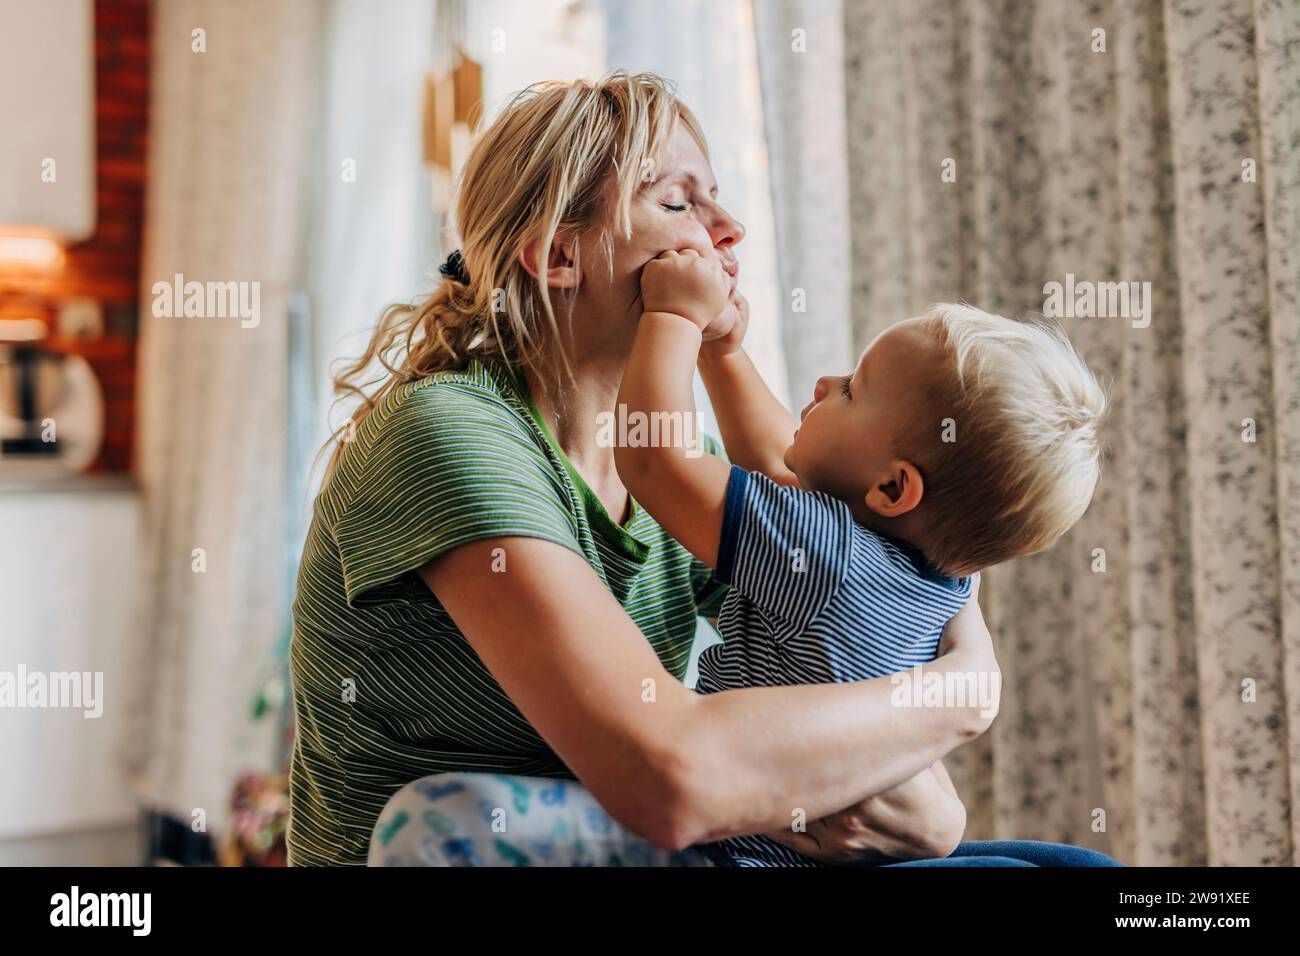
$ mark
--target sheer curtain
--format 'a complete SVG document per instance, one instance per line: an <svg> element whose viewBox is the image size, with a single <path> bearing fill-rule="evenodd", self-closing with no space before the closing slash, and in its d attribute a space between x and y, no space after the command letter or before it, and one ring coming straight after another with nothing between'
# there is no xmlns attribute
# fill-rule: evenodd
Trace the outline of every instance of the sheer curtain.
<svg viewBox="0 0 1300 956"><path fill-rule="evenodd" d="M205 2L177 0L155 6L146 245L142 270L138 464L144 519L139 628L130 648L126 766L145 806L217 829L226 815L231 785L240 772L275 765L274 728L251 718L271 648L283 631L287 610L280 571L285 555L281 524L286 468L283 439L288 422L286 378L290 300L301 266L303 190L299 172L309 161L317 6L309 0ZM261 318L247 328L240 318L154 316L154 282L172 283L178 273L187 281L257 283Z"/></svg>
<svg viewBox="0 0 1300 956"><path fill-rule="evenodd" d="M310 361L315 400L302 412L312 422L313 454L345 416L342 406L334 413L329 367L338 359L361 354L384 307L396 301L409 301L431 290L436 273L440 211L434 208L431 179L423 164L422 128L424 77L434 64L436 4L422 0L332 0L321 7L324 48L318 80L319 123L315 152L310 245L306 288L311 309L310 338L304 350Z"/></svg>
<svg viewBox="0 0 1300 956"><path fill-rule="evenodd" d="M850 284L850 235L847 201L845 90L843 18L841 1L754 0L753 7L767 146L770 157L770 185L779 245L775 274L779 277L780 340L788 369L789 386L797 408L810 400L817 377L851 370L855 361L851 331Z"/></svg>
<svg viewBox="0 0 1300 956"><path fill-rule="evenodd" d="M241 772L282 768L277 722L252 717L282 661L292 580L313 495L306 471L328 432L329 366L336 358L359 352L384 304L425 291L435 261L438 219L421 159L421 96L433 49L433 5L419 0L287 0L283 2L178 0L158 6L155 30L154 99L142 313L140 474L145 500L145 574L138 636L132 649L131 726L127 763L145 805L188 821L197 808L215 830L226 818L231 788ZM151 283L178 273L197 281L260 282L261 322L243 329L237 320L156 318L150 312ZM192 49L195 28L204 30L205 53Z"/></svg>
<svg viewBox="0 0 1300 956"><path fill-rule="evenodd" d="M751 323L745 346L777 396L789 404L782 315L788 304L779 291L772 186L752 14L747 0L609 0L603 4L606 12L606 66L659 73L678 84L679 94L700 120L709 144L711 162L719 182L719 199L746 227L746 238L736 249L741 263L740 288L751 305ZM707 401L700 389L699 406L707 410Z"/></svg>

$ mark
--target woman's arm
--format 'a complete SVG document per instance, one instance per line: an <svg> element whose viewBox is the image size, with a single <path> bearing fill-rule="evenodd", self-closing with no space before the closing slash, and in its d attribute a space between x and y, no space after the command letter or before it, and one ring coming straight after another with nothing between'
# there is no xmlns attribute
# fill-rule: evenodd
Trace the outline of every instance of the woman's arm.
<svg viewBox="0 0 1300 956"><path fill-rule="evenodd" d="M949 774L942 762L938 760L931 769L942 790L954 796L957 796L957 792Z"/></svg>
<svg viewBox="0 0 1300 956"><path fill-rule="evenodd" d="M976 705L908 708L890 702L894 688L888 678L845 684L750 688L697 696L666 671L636 626L579 554L537 538L484 539L455 549L420 569L422 576L512 701L614 818L656 844L675 849L703 841L786 828L796 807L815 820L912 778L958 744L980 734L989 724ZM987 633L975 631L950 638L948 650L929 669L967 673L996 667ZM509 571L492 574L494 548L505 548Z"/></svg>

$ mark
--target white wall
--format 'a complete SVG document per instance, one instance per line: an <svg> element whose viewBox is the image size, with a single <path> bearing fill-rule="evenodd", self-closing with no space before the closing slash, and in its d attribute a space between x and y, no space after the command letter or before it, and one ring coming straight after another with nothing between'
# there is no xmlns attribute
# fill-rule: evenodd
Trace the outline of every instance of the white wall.
<svg viewBox="0 0 1300 956"><path fill-rule="evenodd" d="M0 706L0 759L7 781L0 788L0 840L135 823L138 814L118 762L125 708L122 651L132 625L136 581L137 495L126 480L84 477L35 491L0 487L0 541L0 671L14 676L20 664L31 672L85 672L102 674L102 716L88 719L83 710Z"/></svg>

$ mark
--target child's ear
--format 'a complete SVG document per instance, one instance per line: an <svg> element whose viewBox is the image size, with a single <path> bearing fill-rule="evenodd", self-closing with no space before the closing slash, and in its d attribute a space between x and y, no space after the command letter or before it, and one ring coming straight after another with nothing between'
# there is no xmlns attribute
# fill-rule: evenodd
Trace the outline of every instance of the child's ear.
<svg viewBox="0 0 1300 956"><path fill-rule="evenodd" d="M923 482L919 470L910 461L897 460L891 463L891 472L887 479L872 486L866 494L866 504L872 511L885 517L899 517L915 509L922 499L924 492Z"/></svg>
<svg viewBox="0 0 1300 956"><path fill-rule="evenodd" d="M545 274L547 285L551 288L575 288L580 284L581 276L577 260L577 236L563 236L557 233L553 240L548 254ZM540 238L535 237L526 240L520 245L518 257L521 264L527 272L535 278L539 277L541 270L539 261L541 246Z"/></svg>

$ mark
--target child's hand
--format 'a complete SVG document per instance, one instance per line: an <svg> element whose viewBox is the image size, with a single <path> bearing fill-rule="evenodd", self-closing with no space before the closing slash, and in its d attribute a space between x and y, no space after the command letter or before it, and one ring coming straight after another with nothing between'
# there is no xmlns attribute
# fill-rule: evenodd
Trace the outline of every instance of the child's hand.
<svg viewBox="0 0 1300 956"><path fill-rule="evenodd" d="M715 257L701 257L694 249L679 251L668 250L644 266L641 278L643 310L647 312L665 312L684 316L702 330L708 326L729 306L728 285L720 260Z"/></svg>
<svg viewBox="0 0 1300 956"><path fill-rule="evenodd" d="M741 347L745 335L749 318L749 308L747 300L737 289L731 292L729 306L720 314L712 327L705 330L704 340L701 347L700 358L705 361L720 358L738 351Z"/></svg>
<svg viewBox="0 0 1300 956"><path fill-rule="evenodd" d="M950 790L931 767L902 784L807 825L803 832L793 832L789 826L766 835L782 845L827 864L875 864L904 860L948 857L961 841L966 825L966 809L954 790Z"/></svg>

